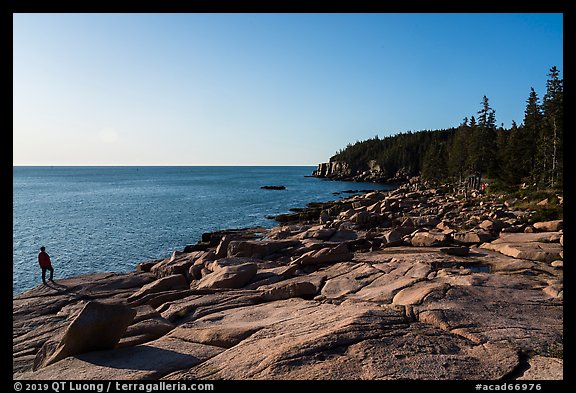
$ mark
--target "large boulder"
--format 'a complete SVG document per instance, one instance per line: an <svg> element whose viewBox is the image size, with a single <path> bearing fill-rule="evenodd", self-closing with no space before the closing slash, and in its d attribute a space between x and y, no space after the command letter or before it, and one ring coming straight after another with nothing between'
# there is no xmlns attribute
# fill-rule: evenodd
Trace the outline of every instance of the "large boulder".
<svg viewBox="0 0 576 393"><path fill-rule="evenodd" d="M67 357L87 352L100 350L113 349L118 343L136 314L136 309L120 304L107 304L94 301L89 301L67 328L57 344L55 346L55 341L50 341L45 344L36 357L34 364L35 369L47 366Z"/></svg>
<svg viewBox="0 0 576 393"><path fill-rule="evenodd" d="M287 299L295 297L311 297L317 294L320 290L325 279L325 276L317 275L306 276L296 277L273 284L261 286L257 289L264 291L263 295L263 299L267 301L274 301Z"/></svg>
<svg viewBox="0 0 576 393"><path fill-rule="evenodd" d="M240 288L247 284L255 275L257 271L257 265L254 263L244 263L242 264L225 266L216 270L199 280L196 286L198 289L203 288Z"/></svg>
<svg viewBox="0 0 576 393"><path fill-rule="evenodd" d="M552 220L554 221L538 222L534 223L533 226L535 230L546 232L555 232L561 230L563 227L563 220Z"/></svg>
<svg viewBox="0 0 576 393"><path fill-rule="evenodd" d="M170 258L165 259L151 267L150 271L156 275L156 277L165 277L177 274L183 275L187 274L188 270L195 260L202 256L205 252L198 251L187 253L176 251L174 251Z"/></svg>
<svg viewBox="0 0 576 393"><path fill-rule="evenodd" d="M445 245L449 238L448 236L442 233L426 232L418 232L412 237L411 242L413 246L422 247L429 247Z"/></svg>

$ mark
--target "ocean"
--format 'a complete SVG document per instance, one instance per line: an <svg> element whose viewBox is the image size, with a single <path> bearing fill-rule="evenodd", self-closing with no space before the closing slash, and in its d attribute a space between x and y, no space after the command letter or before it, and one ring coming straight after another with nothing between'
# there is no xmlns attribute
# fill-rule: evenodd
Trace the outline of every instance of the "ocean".
<svg viewBox="0 0 576 393"><path fill-rule="evenodd" d="M223 229L263 226L270 228L278 223L265 217L289 212L290 208L305 207L306 203L336 200L350 194L333 195L346 190L380 190L393 189L394 185L332 181L309 177L315 168L311 166L288 166L284 167L13 167L13 295L18 294L41 284L41 272L37 260L38 249L44 245L52 260L55 279L97 272L132 272L139 262L169 257L172 252L200 240L202 233ZM268 185L284 185L286 190L267 190L259 188Z"/></svg>

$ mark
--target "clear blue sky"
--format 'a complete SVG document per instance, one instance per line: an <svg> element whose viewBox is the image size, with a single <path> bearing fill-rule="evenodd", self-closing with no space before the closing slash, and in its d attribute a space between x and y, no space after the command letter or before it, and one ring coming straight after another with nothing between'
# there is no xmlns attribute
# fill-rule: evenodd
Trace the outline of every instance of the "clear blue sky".
<svg viewBox="0 0 576 393"><path fill-rule="evenodd" d="M513 119L520 125L531 86L542 98L549 69L555 64L563 75L563 14L385 14L13 14L13 165L313 165L327 160L339 149L358 140L404 132L457 126L464 117L476 115L486 94L496 112L497 123L509 127Z"/></svg>

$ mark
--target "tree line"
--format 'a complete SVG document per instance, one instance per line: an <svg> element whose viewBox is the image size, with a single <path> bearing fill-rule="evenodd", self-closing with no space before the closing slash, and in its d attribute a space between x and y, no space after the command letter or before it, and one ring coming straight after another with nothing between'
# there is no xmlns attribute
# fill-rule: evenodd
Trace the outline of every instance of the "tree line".
<svg viewBox="0 0 576 393"><path fill-rule="evenodd" d="M364 167L371 161L379 166L382 172L390 176L399 173L406 176L420 175L426 180L455 182L464 180L467 176L474 175L485 177L504 187L517 187L522 185L539 189L563 187L563 81L554 65L549 71L544 97L540 99L532 87L526 101L523 122L519 125L513 121L509 129L497 125L495 109L491 108L488 97L484 96L476 116L466 117L459 126L447 129L406 132L383 138L378 137L350 144L332 157L330 161L343 161L357 167Z"/></svg>

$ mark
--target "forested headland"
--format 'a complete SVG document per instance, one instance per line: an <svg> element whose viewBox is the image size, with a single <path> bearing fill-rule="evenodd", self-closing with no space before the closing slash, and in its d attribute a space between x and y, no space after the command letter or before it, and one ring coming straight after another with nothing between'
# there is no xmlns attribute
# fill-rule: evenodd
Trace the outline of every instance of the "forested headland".
<svg viewBox="0 0 576 393"><path fill-rule="evenodd" d="M546 91L541 99L533 88L528 92L523 120L519 125L514 121L509 129L497 124L496 110L491 107L488 95L482 98L478 112L470 117L465 117L459 126L447 129L403 132L383 138L378 137L350 144L330 158L330 163L321 165L314 175L321 177L349 177L360 176L360 180L382 181L418 176L429 182L460 183L470 176L478 176L484 179L489 179L491 188L512 191L520 189L542 190L547 189L561 190L563 186L563 80L559 76L559 70L554 65L547 74Z"/></svg>

